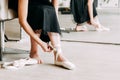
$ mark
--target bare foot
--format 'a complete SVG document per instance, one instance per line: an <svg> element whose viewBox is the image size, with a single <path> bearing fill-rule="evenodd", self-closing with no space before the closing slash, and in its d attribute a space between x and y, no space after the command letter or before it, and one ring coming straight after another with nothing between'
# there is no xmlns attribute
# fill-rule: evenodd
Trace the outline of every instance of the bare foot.
<svg viewBox="0 0 120 80"><path fill-rule="evenodd" d="M87 27L86 26L77 24L75 30L75 31L79 32L77 31L87 31Z"/></svg>
<svg viewBox="0 0 120 80"><path fill-rule="evenodd" d="M38 62L38 64L42 64L44 62L40 59L39 55L34 53L33 55L31 52L30 57L31 58L36 59Z"/></svg>

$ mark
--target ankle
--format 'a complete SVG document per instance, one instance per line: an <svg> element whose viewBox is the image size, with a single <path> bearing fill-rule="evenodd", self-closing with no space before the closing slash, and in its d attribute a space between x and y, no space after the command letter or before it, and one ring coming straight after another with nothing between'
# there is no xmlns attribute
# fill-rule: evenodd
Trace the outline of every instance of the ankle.
<svg viewBox="0 0 120 80"><path fill-rule="evenodd" d="M36 53L30 53L29 57L30 55L30 58L35 58L40 56Z"/></svg>
<svg viewBox="0 0 120 80"><path fill-rule="evenodd" d="M62 62L67 60L62 54L58 54L58 55L59 56L55 56L57 55L55 52L54 54L54 60L57 61Z"/></svg>

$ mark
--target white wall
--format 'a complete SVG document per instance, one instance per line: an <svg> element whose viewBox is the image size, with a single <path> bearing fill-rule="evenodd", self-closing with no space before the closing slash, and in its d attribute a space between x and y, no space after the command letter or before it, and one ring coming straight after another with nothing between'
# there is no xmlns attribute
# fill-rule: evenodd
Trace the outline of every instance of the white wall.
<svg viewBox="0 0 120 80"><path fill-rule="evenodd" d="M102 0L98 0L98 7L101 8L120 8L119 4L120 0L105 0L107 1Z"/></svg>
<svg viewBox="0 0 120 80"><path fill-rule="evenodd" d="M105 0L107 1L103 0L98 0L98 8L120 8L120 0ZM70 0L59 0L59 7L69 7L70 3Z"/></svg>

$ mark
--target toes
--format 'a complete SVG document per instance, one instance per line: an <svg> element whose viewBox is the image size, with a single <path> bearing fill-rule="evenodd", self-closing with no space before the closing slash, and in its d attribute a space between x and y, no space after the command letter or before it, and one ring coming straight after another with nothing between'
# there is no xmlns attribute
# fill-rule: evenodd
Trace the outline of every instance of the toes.
<svg viewBox="0 0 120 80"><path fill-rule="evenodd" d="M42 64L44 62L39 58L41 57L31 57L29 58L36 59L38 64Z"/></svg>
<svg viewBox="0 0 120 80"><path fill-rule="evenodd" d="M42 60L38 60L38 64L42 64L44 62Z"/></svg>

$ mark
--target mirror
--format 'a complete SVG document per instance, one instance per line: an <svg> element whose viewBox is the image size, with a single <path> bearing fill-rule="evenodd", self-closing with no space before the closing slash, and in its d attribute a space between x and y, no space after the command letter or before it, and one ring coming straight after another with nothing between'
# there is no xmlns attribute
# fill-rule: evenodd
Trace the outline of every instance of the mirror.
<svg viewBox="0 0 120 80"><path fill-rule="evenodd" d="M71 30L76 27L76 23L74 22L72 14L67 13L67 12L63 14L62 13L63 11L61 10L67 11L69 11L69 6L65 7L67 6L64 7L65 3L67 5L68 2L68 5L70 0L62 0L60 3L60 8L59 19L61 28L63 31L63 35L62 39L63 41L80 42L92 43L105 44L113 44L120 45L120 39L116 39L120 36L118 35L120 32L120 22L119 24L120 18L120 4L119 0L96 0L96 3L95 3L97 7L98 17L102 25L104 25L106 27L110 28L110 31L106 31L100 32L94 31L94 28L92 26L86 25L88 27L89 31L83 32L76 32Z"/></svg>

